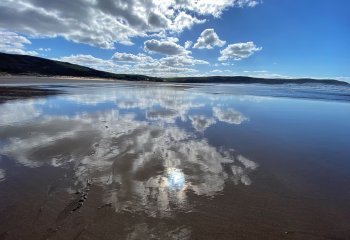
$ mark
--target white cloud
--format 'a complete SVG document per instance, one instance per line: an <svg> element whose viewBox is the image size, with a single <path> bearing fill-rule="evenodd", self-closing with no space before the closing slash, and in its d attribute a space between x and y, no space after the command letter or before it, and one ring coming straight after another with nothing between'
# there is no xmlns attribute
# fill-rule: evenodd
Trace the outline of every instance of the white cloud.
<svg viewBox="0 0 350 240"><path fill-rule="evenodd" d="M124 72L128 70L128 65L119 65L115 64L112 60L108 60L97 58L91 55L77 54L79 55L74 55L62 57L61 58L53 59L55 60L72 63L72 64L76 64L88 67L99 70L112 72L117 73Z"/></svg>
<svg viewBox="0 0 350 240"><path fill-rule="evenodd" d="M242 72L247 73L268 73L268 71L264 70L256 70L252 71L246 70Z"/></svg>
<svg viewBox="0 0 350 240"><path fill-rule="evenodd" d="M145 41L144 46L145 51L150 52L162 54L167 55L174 55L187 54L188 52L185 48L180 45L179 45L173 41L166 40L162 41L154 39L149 40Z"/></svg>
<svg viewBox="0 0 350 240"><path fill-rule="evenodd" d="M222 61L221 65L226 66L234 66L234 64L233 63L223 62Z"/></svg>
<svg viewBox="0 0 350 240"><path fill-rule="evenodd" d="M226 48L220 51L221 55L218 59L220 61L225 61L231 59L237 60L241 60L245 58L247 58L254 54L254 53L262 50L262 47L258 47L252 42L248 42L244 43L237 43L228 45Z"/></svg>
<svg viewBox="0 0 350 240"><path fill-rule="evenodd" d="M209 75L214 75L212 74L223 76L231 76L236 73L229 69L214 69L212 70L206 74Z"/></svg>
<svg viewBox="0 0 350 240"><path fill-rule="evenodd" d="M186 41L184 45L185 49L187 49L191 48L191 47L193 43L192 41Z"/></svg>
<svg viewBox="0 0 350 240"><path fill-rule="evenodd" d="M165 66L177 67L190 66L196 65L199 64L209 64L207 61L195 59L191 56L187 55L177 55L175 56L170 56L162 58L159 61L159 63Z"/></svg>
<svg viewBox="0 0 350 240"><path fill-rule="evenodd" d="M138 72L143 74L155 76L181 76L192 75L198 72L193 68L195 65L206 64L210 64L203 60L196 59L189 55L175 55L173 56L168 56L158 59L156 59L152 62L145 62L136 64L133 69Z"/></svg>
<svg viewBox="0 0 350 240"><path fill-rule="evenodd" d="M136 37L144 37L149 35L167 32L180 32L191 27L195 24L199 24L205 21L207 16L219 17L224 10L230 7L252 7L257 4L257 0L218 0L214 1L202 0L193 1L191 0L151 0L147 1L141 0L62 0L58 1L36 0L15 1L11 0L2 0L0 3L0 27L13 31L36 37L55 37L60 36L72 41L77 42L84 43L103 48L113 49L115 42L126 44L132 44L131 38Z"/></svg>
<svg viewBox="0 0 350 240"><path fill-rule="evenodd" d="M199 0L195 1L191 0L175 0L177 8L184 8L190 11L196 12L197 13L201 15L211 15L215 17L219 17L222 13L225 10L230 7L253 7L257 5L260 1L254 0L217 0L213 1L207 0Z"/></svg>
<svg viewBox="0 0 350 240"><path fill-rule="evenodd" d="M188 41L184 44L187 48L177 44L178 40L177 38L169 38L162 40L155 40L157 39L147 40L144 44L144 49L146 52L155 53L166 55L165 57L151 61L144 61L134 66L143 72L143 74L157 75L166 76L174 76L190 74L197 72L198 71L190 67L201 64L209 64L207 61L196 59L191 56L191 51L187 50L187 49L192 42Z"/></svg>
<svg viewBox="0 0 350 240"><path fill-rule="evenodd" d="M143 74L151 76L167 77L180 76L185 76L192 75L198 72L197 70L191 67L176 67L168 66L164 65L157 61L156 61L152 63L142 63L135 65L133 69L135 74L136 73Z"/></svg>
<svg viewBox="0 0 350 240"><path fill-rule="evenodd" d="M163 37L162 40L173 42L177 43L178 41L179 43L179 39L176 37Z"/></svg>
<svg viewBox="0 0 350 240"><path fill-rule="evenodd" d="M246 6L250 7L254 7L263 1L259 0L238 0L237 2L236 0L236 4L241 7L245 7Z"/></svg>
<svg viewBox="0 0 350 240"><path fill-rule="evenodd" d="M0 52L10 53L14 54L33 55L38 55L38 53L34 51L25 51L26 45L31 45L31 41L25 37L13 32L8 31L0 29Z"/></svg>
<svg viewBox="0 0 350 240"><path fill-rule="evenodd" d="M273 73L269 71L265 70L254 70L250 71L248 70L244 70L241 75L245 75L250 77L263 78L278 78L289 79L293 78L292 76L284 75L276 73ZM311 77L309 78L313 78L315 77Z"/></svg>
<svg viewBox="0 0 350 240"><path fill-rule="evenodd" d="M176 32L180 32L184 29L189 29L195 24L200 24L205 22L205 20L200 20L184 12L179 12L181 13L177 15L172 25L171 29Z"/></svg>
<svg viewBox="0 0 350 240"><path fill-rule="evenodd" d="M48 52L52 50L51 48L39 48L36 50L44 52Z"/></svg>
<svg viewBox="0 0 350 240"><path fill-rule="evenodd" d="M226 42L219 39L219 38L214 29L207 29L203 31L197 41L194 45L194 48L202 49L206 48L207 49L211 49L216 46L220 47L224 46Z"/></svg>
<svg viewBox="0 0 350 240"><path fill-rule="evenodd" d="M102 59L94 57L95 56L81 54L77 55L66 56L54 59L55 60L81 65L104 71L107 71L115 73L144 74L152 76L162 76L160 77L174 76L190 74L197 72L193 67L200 64L207 64L209 63L203 60L196 59L189 55L180 55L168 56L158 59L156 59L141 53L137 54L119 53L118 52L113 55L111 59Z"/></svg>
<svg viewBox="0 0 350 240"><path fill-rule="evenodd" d="M112 57L113 60L119 62L146 62L153 61L155 60L151 57L141 53L134 55L136 54L124 53L116 52Z"/></svg>

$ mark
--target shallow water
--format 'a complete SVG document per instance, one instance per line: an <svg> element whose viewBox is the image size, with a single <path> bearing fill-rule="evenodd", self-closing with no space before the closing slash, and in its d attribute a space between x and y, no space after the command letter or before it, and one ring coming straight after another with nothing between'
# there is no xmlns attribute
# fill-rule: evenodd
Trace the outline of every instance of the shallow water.
<svg viewBox="0 0 350 240"><path fill-rule="evenodd" d="M0 239L350 239L350 111L349 88L334 87L329 88L313 85L302 88L298 86L224 85L130 84L126 83L108 84L87 83L70 85L46 85L41 87L62 89L66 94L42 98L7 102L0 105Z"/></svg>

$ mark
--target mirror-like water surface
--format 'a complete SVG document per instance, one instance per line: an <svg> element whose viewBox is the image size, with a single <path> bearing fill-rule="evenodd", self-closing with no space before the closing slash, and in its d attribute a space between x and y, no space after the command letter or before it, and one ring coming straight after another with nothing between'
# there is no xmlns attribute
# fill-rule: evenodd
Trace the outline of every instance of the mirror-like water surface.
<svg viewBox="0 0 350 240"><path fill-rule="evenodd" d="M254 86L200 85L95 84L91 83L66 86L43 86L64 90L65 94L43 98L9 101L0 105L0 238L7 239L349 239L350 233L350 108L344 94L333 94L328 98L317 88L312 92L291 86L279 87ZM292 98L294 92L298 92L300 99ZM339 93L339 89L330 89L331 93Z"/></svg>

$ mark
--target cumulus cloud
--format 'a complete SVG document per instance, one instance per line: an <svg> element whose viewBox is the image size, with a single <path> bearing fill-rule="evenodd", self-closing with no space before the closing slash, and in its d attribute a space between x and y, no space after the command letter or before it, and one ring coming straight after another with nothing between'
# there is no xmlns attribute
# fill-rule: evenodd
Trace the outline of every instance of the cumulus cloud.
<svg viewBox="0 0 350 240"><path fill-rule="evenodd" d="M180 14L178 14L174 20L173 27L171 28L173 31L180 32L184 29L189 29L195 24L200 24L205 22L205 20L200 20L184 12L180 12Z"/></svg>
<svg viewBox="0 0 350 240"><path fill-rule="evenodd" d="M191 48L191 47L193 43L192 41L186 41L184 45L185 49L187 49Z"/></svg>
<svg viewBox="0 0 350 240"><path fill-rule="evenodd" d="M49 48L39 48L36 50L40 51L45 52L49 52L53 49Z"/></svg>
<svg viewBox="0 0 350 240"><path fill-rule="evenodd" d="M239 0L235 2L239 5L238 6L242 7L246 6L250 7L254 7L260 3L262 2L259 0Z"/></svg>
<svg viewBox="0 0 350 240"><path fill-rule="evenodd" d="M209 64L208 62L203 60L195 59L191 56L185 55L177 55L175 56L168 56L161 59L159 61L160 64L167 66L177 67L190 66L201 64Z"/></svg>
<svg viewBox="0 0 350 240"><path fill-rule="evenodd" d="M189 55L176 55L174 56L168 56L158 59L153 60L155 61L149 62L145 62L136 64L133 69L138 72L144 74L155 76L177 76L192 75L198 72L197 70L193 68L195 65L204 64L209 64L207 61L196 59Z"/></svg>
<svg viewBox="0 0 350 240"><path fill-rule="evenodd" d="M219 39L218 35L217 34L214 30L215 29L207 29L203 31L197 41L194 45L194 48L202 49L206 48L207 49L211 49L216 46L220 47L224 46L226 42Z"/></svg>
<svg viewBox="0 0 350 240"><path fill-rule="evenodd" d="M179 40L177 37L163 37L163 40L174 42L176 43L180 41Z"/></svg>
<svg viewBox="0 0 350 240"><path fill-rule="evenodd" d="M147 1L141 0L96 0L92 1L82 0L65 0L57 1L35 0L16 1L10 0L2 0L0 3L0 27L25 34L35 37L55 37L60 36L72 41L89 44L95 46L108 49L113 49L115 42L126 44L132 44L131 38L136 37L144 37L151 34L165 32L180 32L191 27L195 24L199 24L205 21L207 16L219 17L224 10L230 7L252 7L256 5L257 0L219 0L215 1L201 0L196 1L188 0L151 0Z"/></svg>
<svg viewBox="0 0 350 240"><path fill-rule="evenodd" d="M217 59L220 61L225 61L231 59L237 60L241 60L249 57L254 54L254 53L262 50L262 47L258 47L252 42L247 42L245 43L237 43L228 45L226 48L220 51L221 56Z"/></svg>
<svg viewBox="0 0 350 240"><path fill-rule="evenodd" d="M183 76L190 75L194 74L198 72L196 69L188 67L177 67L165 66L159 63L160 62L155 62L153 63L144 63L136 65L135 66L135 73L137 70L137 73L142 74L153 76L167 77L174 76Z"/></svg>
<svg viewBox="0 0 350 240"><path fill-rule="evenodd" d="M161 40L152 39L150 40L145 41L144 46L145 51L150 52L162 54L167 55L174 55L187 54L188 52L185 48L180 45L179 45L173 41L169 40L159 41Z"/></svg>
<svg viewBox="0 0 350 240"><path fill-rule="evenodd" d="M222 62L221 65L226 66L234 66L234 64L232 63Z"/></svg>
<svg viewBox="0 0 350 240"><path fill-rule="evenodd" d="M13 32L8 31L0 29L0 40L1 38L0 45L0 52L10 53L14 54L33 55L38 55L38 53L34 51L25 51L26 45L31 45L31 41L25 37Z"/></svg>
<svg viewBox="0 0 350 240"><path fill-rule="evenodd" d="M79 54L78 55L74 55L66 56L60 58L56 58L55 60L72 63L72 64L76 64L88 67L99 70L113 72L117 72L126 69L121 69L122 67L116 64L111 60L106 60L95 57L91 55Z"/></svg>
<svg viewBox="0 0 350 240"><path fill-rule="evenodd" d="M97 58L91 55L86 55L82 54L66 56L54 59L55 60L81 65L104 71L107 71L117 73L142 74L165 77L168 76L183 75L195 73L197 70L193 69L194 65L205 64L210 64L204 60L196 59L189 55L180 55L168 56L158 59L153 58L142 53L136 54L120 53L118 52L113 55L111 59L103 59Z"/></svg>
<svg viewBox="0 0 350 240"><path fill-rule="evenodd" d="M209 72L213 73L223 73L223 71L218 69L215 69Z"/></svg>
<svg viewBox="0 0 350 240"><path fill-rule="evenodd" d="M238 74L229 69L214 69L209 72L206 73L209 75L213 75L228 76L232 76L234 74Z"/></svg>
<svg viewBox="0 0 350 240"><path fill-rule="evenodd" d="M151 57L141 53L134 55L136 54L125 53L117 52L113 55L112 59L115 61L120 62L144 62L153 61L155 60Z"/></svg>
<svg viewBox="0 0 350 240"><path fill-rule="evenodd" d="M201 15L211 15L215 17L220 17L223 11L230 7L253 7L257 5L260 1L256 0L218 0L214 1L202 0L195 1L189 0L175 0L177 8L183 8L197 13Z"/></svg>

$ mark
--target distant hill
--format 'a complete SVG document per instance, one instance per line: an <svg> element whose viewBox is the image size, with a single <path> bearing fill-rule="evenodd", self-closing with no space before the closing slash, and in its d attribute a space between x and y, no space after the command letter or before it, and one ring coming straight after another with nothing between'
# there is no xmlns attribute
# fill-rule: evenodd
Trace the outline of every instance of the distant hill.
<svg viewBox="0 0 350 240"><path fill-rule="evenodd" d="M144 81L157 81L158 79L142 75L124 74L116 74L103 71L96 70L91 68L69 63L65 62L56 61L39 57L23 55L0 53L0 73L6 74L19 75L33 75L56 76L86 77L96 78L100 78L119 79L123 80Z"/></svg>
<svg viewBox="0 0 350 240"><path fill-rule="evenodd" d="M270 78L262 78L243 76L208 76L204 77L188 77L166 78L165 80L169 82L186 83L220 83L243 84L257 84L255 83L262 84L299 84L318 83L332 85L349 85L349 83L343 81L328 79L321 79L323 80L317 79L306 78L294 79Z"/></svg>
<svg viewBox="0 0 350 240"><path fill-rule="evenodd" d="M46 76L61 76L82 77L114 79L119 80L139 81L162 82L187 83L221 83L244 84L258 83L263 84L279 84L292 83L296 84L315 83L338 85L349 85L348 83L341 81L329 79L324 79L322 80L305 78L299 79L294 79L258 78L242 76L219 76L197 77L158 78L134 74L115 74L65 62L56 61L39 57L23 55L0 53L0 74L23 75Z"/></svg>

